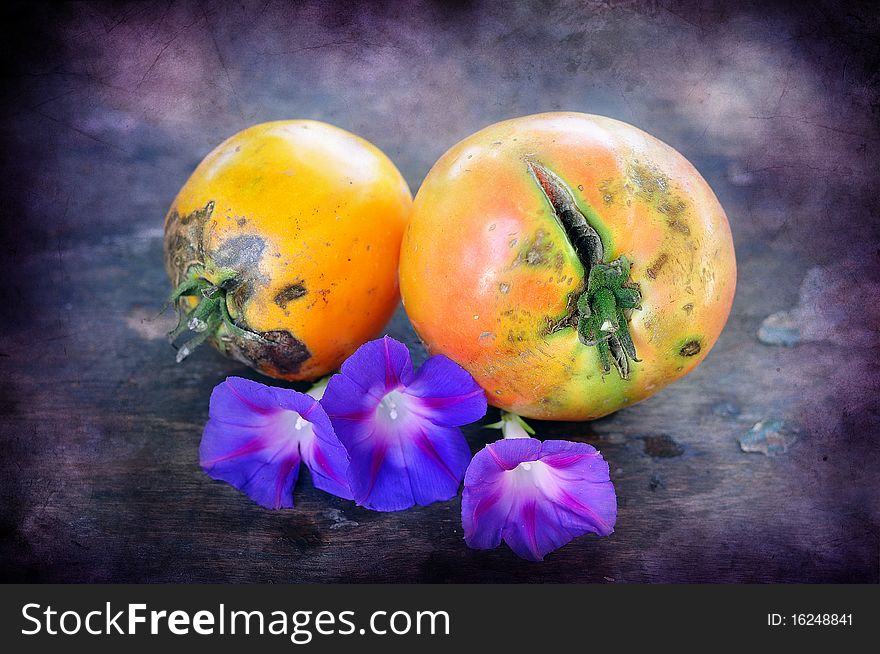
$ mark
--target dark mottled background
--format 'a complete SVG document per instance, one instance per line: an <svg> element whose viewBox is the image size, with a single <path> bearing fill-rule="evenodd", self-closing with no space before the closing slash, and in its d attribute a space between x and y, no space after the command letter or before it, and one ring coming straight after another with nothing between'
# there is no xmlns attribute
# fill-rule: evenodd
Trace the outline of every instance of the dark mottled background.
<svg viewBox="0 0 880 654"><path fill-rule="evenodd" d="M0 362L0 576L9 581L325 581L880 582L880 469L878 451L880 244L878 213L878 15L871 4L665 2L327 3L274 2L5 5L2 11L2 256ZM397 162L414 190L439 154L471 132L500 119L546 110L574 110L605 114L635 124L680 149L706 177L729 213L741 274L731 320L714 351L693 375L637 406L591 424L541 423L539 433L589 441L608 457L620 499L618 529L610 539L582 538L536 564L520 561L507 550L470 552L461 539L458 499L393 515L372 513L299 484L296 511L268 513L199 471L196 451L212 385L242 368L205 348L179 367L163 338L168 319L151 319L169 290L161 266L161 221L173 197L197 162L223 138L255 122L298 116L326 120L371 139ZM414 344L413 334L400 313L389 331ZM467 434L475 450L493 434L473 428Z"/></svg>

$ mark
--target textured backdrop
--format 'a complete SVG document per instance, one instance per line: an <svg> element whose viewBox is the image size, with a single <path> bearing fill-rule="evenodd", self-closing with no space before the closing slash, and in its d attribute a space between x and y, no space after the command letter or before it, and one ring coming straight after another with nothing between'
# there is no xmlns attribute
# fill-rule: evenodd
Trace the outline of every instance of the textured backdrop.
<svg viewBox="0 0 880 654"><path fill-rule="evenodd" d="M816 581L880 582L879 376L880 288L878 15L870 4L662 2L292 3L272 2L15 5L2 8L2 168L0 390L0 578L38 581ZM163 338L168 319L152 319L169 289L161 265L162 218L176 192L199 160L225 137L255 122L285 118L323 119L371 139L398 164L414 191L438 155L460 139L499 119L553 109L605 114L635 124L672 145L692 161L714 188L730 219L739 260L739 288L728 327L703 365L691 376L639 405L590 424L542 423L539 434L586 440L608 458L621 503L616 533L608 539L583 538L533 565L506 551L470 552L462 542L458 499L398 514L373 514L299 483L296 511L262 511L234 490L202 475L196 450L212 385L243 368L204 348L179 367ZM389 332L419 347L400 311ZM474 451L495 434L470 428L467 435Z"/></svg>

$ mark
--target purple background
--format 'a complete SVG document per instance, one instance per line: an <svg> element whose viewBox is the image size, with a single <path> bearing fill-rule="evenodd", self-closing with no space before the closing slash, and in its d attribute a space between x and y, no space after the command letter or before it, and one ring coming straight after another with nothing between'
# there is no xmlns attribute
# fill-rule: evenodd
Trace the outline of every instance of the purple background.
<svg viewBox="0 0 880 654"><path fill-rule="evenodd" d="M0 360L0 570L4 579L79 581L269 580L274 581L880 581L878 361L880 314L880 221L878 217L878 17L871 5L633 2L379 3L246 2L201 4L175 1L131 4L19 5L3 8L2 257ZM538 565L522 563L508 551L469 552L461 540L458 501L389 516L370 513L300 485L295 513L269 514L199 473L196 451L211 386L242 368L205 349L178 368L162 337L168 321L150 321L168 290L161 267L162 219L173 197L199 160L225 137L253 123L282 118L319 118L355 132L378 145L398 164L414 191L434 161L455 142L496 120L553 109L605 114L635 124L679 149L713 186L730 217L739 263L739 288L730 321L715 350L693 375L642 404L591 424L541 425L541 434L584 439L608 457L622 506L617 531L610 539L581 539ZM765 419L779 420L798 439L779 456L742 452L738 440ZM765 318L779 312L766 326L764 340L797 339L793 347L763 344L756 335ZM415 342L402 314L390 333ZM467 435L475 450L491 435L472 428Z"/></svg>

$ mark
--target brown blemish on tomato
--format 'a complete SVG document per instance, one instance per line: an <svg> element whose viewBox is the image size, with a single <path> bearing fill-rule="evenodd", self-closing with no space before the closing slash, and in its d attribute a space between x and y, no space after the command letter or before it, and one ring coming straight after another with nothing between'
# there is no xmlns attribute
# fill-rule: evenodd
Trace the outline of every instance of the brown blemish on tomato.
<svg viewBox="0 0 880 654"><path fill-rule="evenodd" d="M205 225L212 215L215 205L213 201L209 201L204 207L193 211L185 215L181 215L176 208L172 209L166 222L164 231L165 251L165 264L175 286L179 284L188 273L190 265L204 263L204 247L203 238Z"/></svg>
<svg viewBox="0 0 880 654"><path fill-rule="evenodd" d="M692 311L694 307L695 306L691 303L687 303L689 304L685 304L682 308L685 313L689 315Z"/></svg>
<svg viewBox="0 0 880 654"><path fill-rule="evenodd" d="M643 197L644 199L653 201L657 196L666 195L669 190L669 180L667 176L654 167L639 162L639 160L633 160L627 171L627 176L636 188L636 194Z"/></svg>
<svg viewBox="0 0 880 654"><path fill-rule="evenodd" d="M565 263L563 254L560 252L558 250L554 258L554 268L558 271L562 271L564 267L564 263Z"/></svg>
<svg viewBox="0 0 880 654"><path fill-rule="evenodd" d="M261 371L273 373L277 375L294 375L301 369L303 363L311 357L311 353L305 344L294 337L288 330L273 330L260 333L261 339L255 340L238 337L233 337L225 341L226 350L232 357Z"/></svg>
<svg viewBox="0 0 880 654"><path fill-rule="evenodd" d="M652 279L656 279L658 273L667 262L669 258L666 253L661 253L653 263L646 270L647 275Z"/></svg>
<svg viewBox="0 0 880 654"><path fill-rule="evenodd" d="M695 340L691 340L686 343L679 351L679 355L685 357L689 357L697 355L701 350L701 345L699 341Z"/></svg>
<svg viewBox="0 0 880 654"><path fill-rule="evenodd" d="M243 313L245 306L254 292L256 285L267 283L267 278L259 272L259 263L267 246L266 240L256 234L249 234L235 237L223 242L209 257L217 267L235 270L238 274L226 281L226 288L228 304L234 315Z"/></svg>
<svg viewBox="0 0 880 654"><path fill-rule="evenodd" d="M289 302L300 298L308 294L304 282L300 281L293 284L289 285L282 289L275 295L274 300L275 304L285 310Z"/></svg>
<svg viewBox="0 0 880 654"><path fill-rule="evenodd" d="M213 262L220 267L229 268L244 272L256 270L267 245L265 239L255 234L250 234L235 237L223 242L212 255Z"/></svg>
<svg viewBox="0 0 880 654"><path fill-rule="evenodd" d="M680 198L673 196L666 196L658 202L657 207L658 211L668 216L673 219L679 218L686 210L686 204Z"/></svg>
<svg viewBox="0 0 880 654"><path fill-rule="evenodd" d="M684 235L690 235L690 230L687 224L676 218L666 221L670 228Z"/></svg>
<svg viewBox="0 0 880 654"><path fill-rule="evenodd" d="M501 282L499 285L499 289L500 293L505 294L509 292L510 288L510 284L506 282Z"/></svg>
<svg viewBox="0 0 880 654"><path fill-rule="evenodd" d="M554 243L547 239L547 233L542 229L538 229L530 240L526 241L520 250L513 264L515 266L521 264L537 267L547 265L550 261L550 257L554 249Z"/></svg>
<svg viewBox="0 0 880 654"><path fill-rule="evenodd" d="M669 178L658 169L651 165L642 163L636 160L628 167L627 176L634 187L634 192L636 196L655 208L658 213L666 216L668 226L675 231L684 235L690 235L690 229L684 218L687 212L688 207L685 201L673 191Z"/></svg>
<svg viewBox="0 0 880 654"><path fill-rule="evenodd" d="M599 189L602 194L602 198L605 205L611 205L614 203L615 195L615 191L613 190L614 182L612 179L607 179L600 184ZM580 191L584 189L579 186Z"/></svg>

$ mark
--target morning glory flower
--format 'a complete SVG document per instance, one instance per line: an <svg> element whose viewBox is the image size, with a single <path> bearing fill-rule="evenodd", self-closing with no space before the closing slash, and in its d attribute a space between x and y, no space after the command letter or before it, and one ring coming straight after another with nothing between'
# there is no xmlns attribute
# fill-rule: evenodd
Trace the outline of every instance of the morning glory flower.
<svg viewBox="0 0 880 654"><path fill-rule="evenodd" d="M452 498L456 495L472 454L459 427L479 419L485 414L487 404L483 391L465 370L442 354L430 358L414 373L409 352L405 345L387 336L363 345L342 365L340 373L331 378L321 402L350 459L349 480L355 501L362 506L380 511L395 511Z"/></svg>
<svg viewBox="0 0 880 654"><path fill-rule="evenodd" d="M609 476L609 467L597 450L590 445L561 440L542 441L518 434L524 423L519 419L506 421L517 435L490 444L475 455L465 475L462 503L462 521L466 543L474 549L493 549L504 540L519 557L536 561L575 538L588 533L606 536L612 533L617 511L615 490Z"/></svg>
<svg viewBox="0 0 880 654"><path fill-rule="evenodd" d="M346 499L353 498L347 482L348 458L345 450L336 437L328 417L318 401L327 383L318 383L306 394L292 390L273 387L238 377L231 377L215 387L210 400L209 417L200 446L200 463L210 477L227 482L243 492L260 505L272 509L293 507L293 489L296 483L301 461L310 469L314 485L327 492Z"/></svg>

